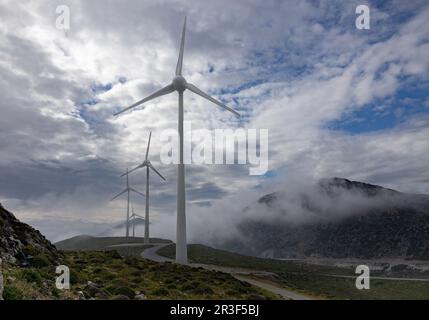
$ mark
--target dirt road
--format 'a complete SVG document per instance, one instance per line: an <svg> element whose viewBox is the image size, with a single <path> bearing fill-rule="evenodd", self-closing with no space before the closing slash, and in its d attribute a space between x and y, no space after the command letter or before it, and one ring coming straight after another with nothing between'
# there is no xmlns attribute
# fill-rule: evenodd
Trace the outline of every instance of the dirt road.
<svg viewBox="0 0 429 320"><path fill-rule="evenodd" d="M263 281L254 279L249 276L254 275L265 275L270 273L253 270L235 268L218 266L201 264L189 264L189 266L194 267L202 267L208 270L215 271L220 271L231 274L232 276L241 281L246 282L250 284L271 292L275 294L279 295L283 298L289 300L312 300L312 298L274 285ZM163 247L169 245L164 243L162 244L150 244L154 246L147 249L142 252L141 256L146 259L158 262L172 262L175 260L157 255L157 251Z"/></svg>

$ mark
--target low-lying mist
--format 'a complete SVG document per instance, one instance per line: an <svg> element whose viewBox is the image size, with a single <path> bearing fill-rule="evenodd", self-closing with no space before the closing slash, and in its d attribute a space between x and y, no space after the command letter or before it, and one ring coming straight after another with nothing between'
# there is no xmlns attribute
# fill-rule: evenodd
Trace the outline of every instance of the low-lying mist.
<svg viewBox="0 0 429 320"><path fill-rule="evenodd" d="M220 201L210 208L202 210L191 210L189 217L190 233L192 242L203 243L216 246L220 246L231 239L246 237L239 226L248 221L264 224L269 224L278 226L299 227L306 224L333 223L357 215L361 216L387 208L408 206L413 207L417 206L416 199L423 199L427 204L429 198L425 196L407 195L396 191L358 182L354 182L338 178L317 180L311 179L292 179L263 190L256 189L247 191Z"/></svg>
<svg viewBox="0 0 429 320"><path fill-rule="evenodd" d="M310 177L305 178L292 176L285 181L279 182L271 181L257 188L242 191L236 194L226 196L221 199L211 203L211 206L200 206L192 203L188 204L187 214L188 243L200 243L220 247L232 239L238 239L244 236L239 226L249 221L264 224L282 225L290 227L297 227L307 224L325 223L338 221L356 215L364 215L382 208L398 206L417 206L419 202L428 203L428 196L409 195L375 186L338 178L317 180ZM117 227L120 222L108 223L93 223L85 221L74 221L40 220L41 221L29 221L52 241L57 241L77 235L84 234L96 236L123 236L126 230ZM176 220L175 211L165 214L153 212L151 222L151 236L175 240L176 232ZM143 237L144 227L138 226L136 230L136 236Z"/></svg>

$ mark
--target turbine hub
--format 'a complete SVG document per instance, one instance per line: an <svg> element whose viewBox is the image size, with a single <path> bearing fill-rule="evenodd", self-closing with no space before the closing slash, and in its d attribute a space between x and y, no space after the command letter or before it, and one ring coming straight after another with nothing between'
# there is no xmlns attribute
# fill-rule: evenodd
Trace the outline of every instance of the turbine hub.
<svg viewBox="0 0 429 320"><path fill-rule="evenodd" d="M187 83L184 77L182 76L176 76L173 80L172 84L176 91L182 92L186 90L186 85Z"/></svg>

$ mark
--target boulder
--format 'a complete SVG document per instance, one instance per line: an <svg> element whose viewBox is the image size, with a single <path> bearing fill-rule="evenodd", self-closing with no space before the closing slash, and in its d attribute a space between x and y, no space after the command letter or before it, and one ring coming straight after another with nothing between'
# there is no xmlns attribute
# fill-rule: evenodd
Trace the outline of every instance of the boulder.
<svg viewBox="0 0 429 320"><path fill-rule="evenodd" d="M137 292L136 296L133 298L136 300L145 300L146 298L144 293L142 292Z"/></svg>
<svg viewBox="0 0 429 320"><path fill-rule="evenodd" d="M85 293L84 295L83 291L78 291L78 294L79 300L86 300Z"/></svg>
<svg viewBox="0 0 429 320"><path fill-rule="evenodd" d="M87 296L93 298L101 299L105 299L109 296L107 294L94 283L90 281L88 281L87 285L84 289L83 291L86 297Z"/></svg>

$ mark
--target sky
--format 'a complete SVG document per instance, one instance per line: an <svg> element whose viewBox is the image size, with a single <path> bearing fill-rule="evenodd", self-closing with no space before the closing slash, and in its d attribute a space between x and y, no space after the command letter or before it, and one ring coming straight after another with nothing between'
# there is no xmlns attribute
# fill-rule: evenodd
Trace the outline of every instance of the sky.
<svg viewBox="0 0 429 320"><path fill-rule="evenodd" d="M149 132L153 131L150 160L166 178L167 183L151 175L151 214L153 218L153 234L173 238L175 228L176 166L160 163L160 132L177 127L177 98L175 94L156 99L120 117L113 117L114 113L171 82L176 66L181 28L186 14L188 23L183 72L186 79L241 113L240 120L190 92L185 92L185 118L198 128L269 129L269 172L262 176L249 176L249 165L189 165L186 174L189 237L198 241L215 222L232 223L238 218L228 214L233 203L235 210L246 207L260 196L298 180L314 181L328 177L341 177L380 185L404 192L429 193L429 5L426 0L356 1L313 0L279 1L128 0L22 1L0 0L0 202L18 217L44 230L50 239L57 240L71 233L91 233L91 226L98 230L107 223L116 223L124 219L126 202L125 198L110 202L110 198L123 190L125 181L119 176L129 167L134 167L143 160ZM356 7L363 4L370 8L370 30L356 29ZM70 30L56 28L57 8L61 4L70 8ZM144 192L145 174L141 170L130 177L132 186ZM136 213L144 213L144 198L132 197Z"/></svg>

